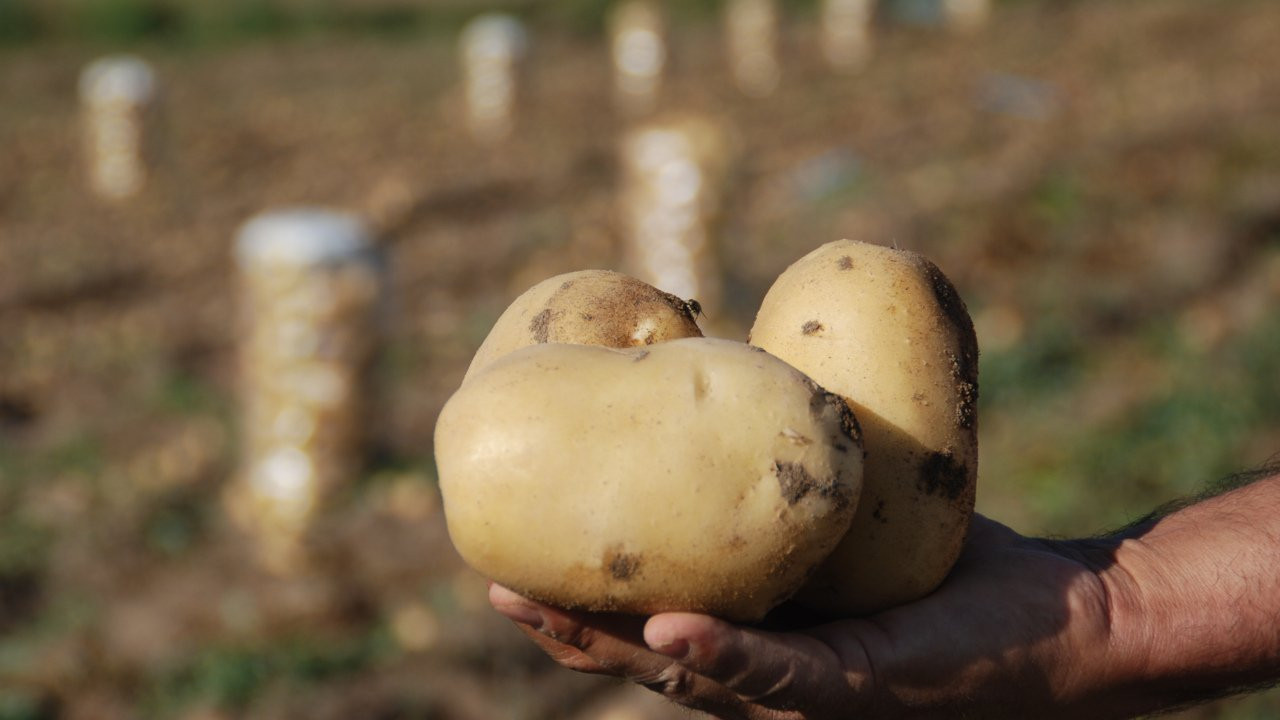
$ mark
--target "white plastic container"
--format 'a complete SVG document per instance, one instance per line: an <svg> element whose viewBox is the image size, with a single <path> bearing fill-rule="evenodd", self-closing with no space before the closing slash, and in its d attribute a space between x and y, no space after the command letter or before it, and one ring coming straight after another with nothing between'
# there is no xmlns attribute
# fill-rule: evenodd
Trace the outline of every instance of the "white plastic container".
<svg viewBox="0 0 1280 720"><path fill-rule="evenodd" d="M821 46L824 57L829 66L838 70L848 71L859 69L869 61L873 50L871 27L875 4L873 0L823 0L821 12Z"/></svg>
<svg viewBox="0 0 1280 720"><path fill-rule="evenodd" d="M650 0L625 0L614 9L610 19L610 32L616 104L623 113L635 116L651 113L657 107L667 60L667 44L664 18L658 5Z"/></svg>
<svg viewBox="0 0 1280 720"><path fill-rule="evenodd" d="M991 0L943 0L943 14L948 27L959 32L974 32L987 24L991 13Z"/></svg>
<svg viewBox="0 0 1280 720"><path fill-rule="evenodd" d="M688 300L695 299L711 315L719 308L722 290L717 234L731 154L725 131L716 124L702 118L683 117L657 121L626 134L621 145L624 180L621 209L625 225L626 261L628 272L663 290Z"/></svg>
<svg viewBox="0 0 1280 720"><path fill-rule="evenodd" d="M729 63L736 84L743 93L752 97L765 97L773 93L780 81L781 71L778 55L778 13L774 0L730 0L725 9L726 37Z"/></svg>
<svg viewBox="0 0 1280 720"><path fill-rule="evenodd" d="M241 347L244 465L227 498L232 517L258 541L263 560L273 569L287 572L301 561L300 552L310 519L328 496L355 478L364 460L367 420L367 375L376 352L383 283L382 262L368 230L355 216L318 209L296 209L260 215L246 224L237 236L235 252L243 296L244 326Z"/></svg>
<svg viewBox="0 0 1280 720"><path fill-rule="evenodd" d="M478 16L467 24L460 37L460 56L468 126L473 137L484 143L498 142L510 136L514 129L529 46L528 35L522 23L513 16L495 13Z"/></svg>
<svg viewBox="0 0 1280 720"><path fill-rule="evenodd" d="M83 127L83 152L90 189L98 196L112 200L122 200L137 195L145 185L151 160L158 88L156 74L146 62L134 56L121 55L105 57L91 63L80 73L79 88Z"/></svg>

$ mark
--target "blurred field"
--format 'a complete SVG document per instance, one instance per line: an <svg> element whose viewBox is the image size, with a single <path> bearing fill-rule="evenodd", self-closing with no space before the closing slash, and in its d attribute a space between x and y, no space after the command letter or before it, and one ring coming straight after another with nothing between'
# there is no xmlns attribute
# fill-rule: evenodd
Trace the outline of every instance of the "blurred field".
<svg viewBox="0 0 1280 720"><path fill-rule="evenodd" d="M0 50L0 718L435 718L464 720L646 717L605 713L618 686L558 670L487 609L483 584L452 555L434 491L431 439L435 416L496 316L524 288L553 273L618 263L616 140L625 123L613 115L603 40L585 32L598 8L584 2L538 11L532 98L514 139L498 153L473 146L461 131L454 52L444 25L415 21L405 33L269 32L213 44L176 42L152 31L79 41L63 13L0 1L0 18L25 16L35 38ZM852 236L924 251L953 277L978 324L982 354L980 509L1027 533L1073 535L1111 528L1228 473L1263 463L1280 448L1280 6L1270 0L1095 2L1001 5L991 26L973 37L886 24L872 66L853 78L829 75L815 56L812 21L803 6L787 29L783 87L768 101L748 101L731 90L714 23L678 22L665 108L711 113L734 126L741 155L720 246L731 306L715 323L741 338L769 282L791 261L823 241ZM236 297L229 244L239 224L258 211L296 204L344 207L368 214L385 236L394 298L379 376L371 469L319 521L309 572L287 581L256 571L218 503L236 464ZM112 206L87 195L79 162L76 74L101 49L126 40L155 63L164 82L161 165L140 199ZM1280 697L1272 693L1204 707L1187 718L1280 717ZM470 3L430 6L462 17Z"/></svg>

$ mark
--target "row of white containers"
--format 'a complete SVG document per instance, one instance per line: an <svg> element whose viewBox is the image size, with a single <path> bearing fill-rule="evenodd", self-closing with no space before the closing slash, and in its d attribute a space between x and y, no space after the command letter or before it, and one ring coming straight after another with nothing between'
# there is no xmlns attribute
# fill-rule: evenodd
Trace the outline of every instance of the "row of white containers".
<svg viewBox="0 0 1280 720"><path fill-rule="evenodd" d="M80 93L85 112L86 162L91 189L104 198L130 198L142 188L147 174L150 132L158 86L155 72L142 60L131 57L111 57L92 63L81 76ZM471 21L460 35L460 55L467 121L471 134L481 142L500 142L513 132L530 42L523 23L509 15L485 14ZM616 101L620 110L633 117L647 114L657 107L668 56L666 27L660 4L654 0L623 0L613 8L610 25L611 51ZM775 0L731 0L724 6L727 56L736 84L746 94L759 97L771 94L782 78L777 48L779 19ZM821 19L821 49L831 67L848 72L868 62L872 48L871 23L876 0L823 0ZM953 28L970 29L985 22L991 0L938 0L942 15Z"/></svg>
<svg viewBox="0 0 1280 720"><path fill-rule="evenodd" d="M227 512L255 538L265 565L286 573L304 564L307 527L324 499L359 472L366 437L366 377L378 347L379 312L385 290L381 252L368 226L357 216L321 209L297 209L265 213L244 225L235 244L246 324L241 343L244 462L226 495ZM724 131L710 120L689 117L641 124L622 139L624 182L621 204L625 225L627 270L660 288L716 312L720 291L712 241L732 152ZM148 164L147 144L157 95L156 74L140 59L114 57L92 63L82 75L81 94L86 116L86 155L92 189L105 198L122 199L138 193L145 181ZM479 140L498 141L512 131L522 62L528 50L528 36L519 22L509 16L487 15L468 24L461 41L465 92L472 132ZM657 5L649 0L627 0L616 7L610 28L619 108L635 116L655 109L666 56L664 23ZM772 0L733 0L727 7L728 47L735 78L745 93L769 94L781 76L776 52L777 13ZM871 0L827 0L823 6L823 50L831 65L845 70L868 60ZM981 21L987 0L945 0L950 12L965 26Z"/></svg>

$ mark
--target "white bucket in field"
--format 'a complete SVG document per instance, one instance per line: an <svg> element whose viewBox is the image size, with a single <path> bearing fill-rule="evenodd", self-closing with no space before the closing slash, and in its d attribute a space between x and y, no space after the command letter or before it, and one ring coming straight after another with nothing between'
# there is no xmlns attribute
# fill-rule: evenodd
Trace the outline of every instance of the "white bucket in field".
<svg viewBox="0 0 1280 720"><path fill-rule="evenodd" d="M460 40L460 53L467 118L471 134L480 142L495 142L507 138L514 129L529 43L528 35L522 23L513 16L495 13L482 15L469 22L462 32Z"/></svg>
<svg viewBox="0 0 1280 720"><path fill-rule="evenodd" d="M824 58L830 66L839 70L852 70L862 67L869 60L872 50L871 24L874 12L874 0L824 0L821 13L821 46Z"/></svg>
<svg viewBox="0 0 1280 720"><path fill-rule="evenodd" d="M991 0L943 0L943 12L946 24L952 29L963 32L975 31L986 24L991 12Z"/></svg>
<svg viewBox="0 0 1280 720"><path fill-rule="evenodd" d="M263 214L244 225L236 240L235 255L239 272L244 324L240 351L243 406L243 470L228 499L232 515L257 540L264 559L273 569L288 570L298 561L298 550L314 513L332 492L353 480L361 468L365 450L367 375L378 345L378 315L382 300L382 273L378 252L364 224L352 215L317 209L299 209Z"/></svg>
<svg viewBox="0 0 1280 720"><path fill-rule="evenodd" d="M122 200L136 195L145 186L150 160L149 145L153 131L158 81L153 70L145 61L133 56L122 55L105 57L91 63L80 73L79 88L83 127L83 152L90 188L96 195L113 200Z"/></svg>
<svg viewBox="0 0 1280 720"><path fill-rule="evenodd" d="M744 94L754 97L768 96L777 88L781 75L778 53L778 14L774 0L731 0L726 7L726 38L729 62L735 83Z"/></svg>
<svg viewBox="0 0 1280 720"><path fill-rule="evenodd" d="M723 129L703 118L678 118L655 122L630 132L622 141L623 183L622 212L625 224L627 268L631 273L660 289L686 299L695 299L712 314L720 306L721 274L716 238L727 175L730 152Z"/></svg>
<svg viewBox="0 0 1280 720"><path fill-rule="evenodd" d="M626 0L618 5L612 13L610 21L611 52L613 63L616 102L623 112L635 115L651 112L656 108L667 59L667 49L663 16L658 6L650 0Z"/></svg>

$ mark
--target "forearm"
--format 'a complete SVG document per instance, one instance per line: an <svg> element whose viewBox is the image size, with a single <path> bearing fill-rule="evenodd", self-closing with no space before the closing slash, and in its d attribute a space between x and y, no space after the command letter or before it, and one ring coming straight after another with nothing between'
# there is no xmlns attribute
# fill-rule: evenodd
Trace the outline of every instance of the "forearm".
<svg viewBox="0 0 1280 720"><path fill-rule="evenodd" d="M1123 682L1112 689L1118 699L1138 713L1179 706L1280 680L1280 476L1274 476L1208 499L1126 533L1100 572L1111 598L1112 650Z"/></svg>

